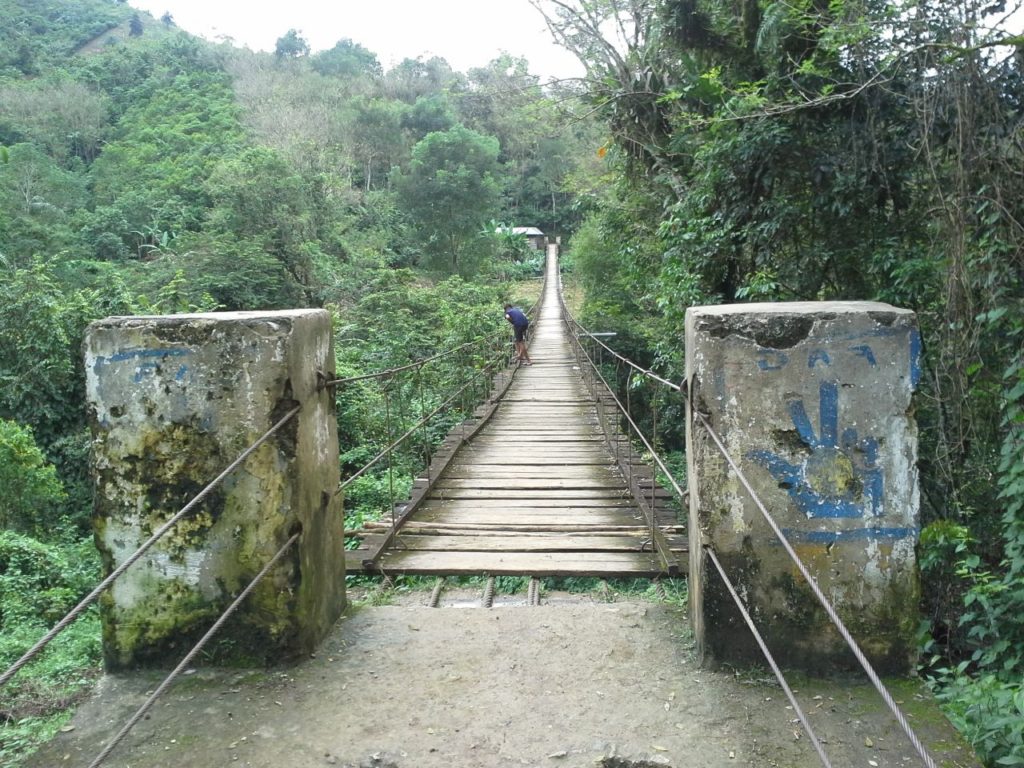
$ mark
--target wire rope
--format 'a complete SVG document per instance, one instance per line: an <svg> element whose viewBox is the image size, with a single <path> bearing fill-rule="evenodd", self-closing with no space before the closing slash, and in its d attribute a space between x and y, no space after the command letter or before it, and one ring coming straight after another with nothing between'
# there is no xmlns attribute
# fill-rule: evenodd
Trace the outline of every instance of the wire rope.
<svg viewBox="0 0 1024 768"><path fill-rule="evenodd" d="M56 625L0 676L0 687L7 683L15 674L79 616L100 594L133 564L172 527L197 505L247 458L298 413L302 406L296 406L288 412L254 443L244 451L214 479L173 516L157 529L139 548L104 579L84 598Z"/></svg>
<svg viewBox="0 0 1024 768"><path fill-rule="evenodd" d="M146 713L160 696L188 666L196 656L270 570L300 537L301 533L294 533L237 597L232 602L205 634L127 722L88 767L98 768L109 755Z"/></svg>
<svg viewBox="0 0 1024 768"><path fill-rule="evenodd" d="M333 386L352 383L366 380L386 377L412 369L456 353L464 349L489 341L490 337L484 336L424 359L414 361L410 363L372 373L349 377L331 379L326 382L326 386Z"/></svg>
<svg viewBox="0 0 1024 768"><path fill-rule="evenodd" d="M918 754L928 768L936 768L936 764L910 726L905 716L828 599L821 590L777 524L704 415L694 407L685 388L668 381L621 355L592 334L567 315L576 328L614 356L641 373L682 394L686 399L691 411L701 423L737 477L808 584L815 596L850 649ZM671 472L665 474L672 480ZM657 461L658 456L651 452Z"/></svg>
<svg viewBox="0 0 1024 768"><path fill-rule="evenodd" d="M706 546L704 550L715 566L749 629L754 637L761 651L784 691L821 761L826 768L831 768L830 762L788 683L748 612L746 608L717 558L712 548Z"/></svg>
<svg viewBox="0 0 1024 768"><path fill-rule="evenodd" d="M391 451L419 429L422 424L432 418L459 397L466 388L471 385L476 378L489 371L495 364L497 360L493 360L482 368L465 384L457 391L392 443L385 448L366 464L340 484L336 494L340 492L355 480L374 466Z"/></svg>

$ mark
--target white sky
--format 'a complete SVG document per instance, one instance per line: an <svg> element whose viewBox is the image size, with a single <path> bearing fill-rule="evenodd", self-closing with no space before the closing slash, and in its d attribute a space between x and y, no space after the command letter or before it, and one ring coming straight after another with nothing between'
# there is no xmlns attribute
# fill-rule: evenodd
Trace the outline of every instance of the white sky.
<svg viewBox="0 0 1024 768"><path fill-rule="evenodd" d="M457 72L485 65L504 51L528 59L531 71L543 79L580 76L583 70L574 57L553 43L540 14L525 0L286 0L256 0L129 0L131 6L150 12L157 20L168 10L177 25L188 32L214 40L230 37L235 45L266 51L274 50L276 40L292 28L298 29L314 51L330 48L342 38L349 38L374 52L386 70L406 57L441 55Z"/></svg>

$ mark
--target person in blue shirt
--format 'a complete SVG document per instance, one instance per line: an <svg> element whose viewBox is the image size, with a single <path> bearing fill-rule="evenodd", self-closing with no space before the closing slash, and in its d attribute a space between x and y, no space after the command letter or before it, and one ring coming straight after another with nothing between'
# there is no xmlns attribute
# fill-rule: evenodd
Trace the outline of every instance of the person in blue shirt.
<svg viewBox="0 0 1024 768"><path fill-rule="evenodd" d="M511 323L514 329L515 347L517 355L517 360L524 365L532 365L532 361L528 354L526 342L526 333L529 326L529 320L522 310L509 304L505 304L504 307L506 320Z"/></svg>

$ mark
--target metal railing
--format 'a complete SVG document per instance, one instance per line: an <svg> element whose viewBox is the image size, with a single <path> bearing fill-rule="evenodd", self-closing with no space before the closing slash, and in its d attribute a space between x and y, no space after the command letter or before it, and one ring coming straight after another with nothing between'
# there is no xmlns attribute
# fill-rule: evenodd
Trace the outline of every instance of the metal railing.
<svg viewBox="0 0 1024 768"><path fill-rule="evenodd" d="M297 415L301 407L295 406L233 461L222 472L176 513L159 527L155 532L104 579L64 617L0 676L0 686L4 685L23 667L42 651L52 640L74 622L109 586L135 563L158 541L186 516L248 458L251 454Z"/></svg>
<svg viewBox="0 0 1024 768"><path fill-rule="evenodd" d="M683 396L695 425L705 430L760 512L819 602L927 768L935 768L935 763L916 734L910 726L905 716L842 620L759 497L746 477L704 415L691 404L687 387L674 383L618 353L596 334L591 333L576 322L562 301L567 323L575 338L585 337L620 364L629 367L628 382L635 374ZM831 763L797 703L790 688L733 584L710 545L702 545L704 553L712 563L722 579L770 667L789 699L824 766L831 768ZM641 440L678 494L683 490L665 464L657 455L654 440ZM615 402L623 412L630 426L640 435L640 431L627 409L615 397ZM592 355L585 356L607 387L607 383L599 372L600 360L595 362ZM699 532L691 532L691 539L699 540Z"/></svg>
<svg viewBox="0 0 1024 768"><path fill-rule="evenodd" d="M503 392L496 394L497 373L508 365L510 358L508 332L502 331L491 336L483 337L427 358L373 373L329 380L328 385L340 386L377 380L385 414L385 440L373 457L339 483L338 494L382 462L386 462L387 474L389 528L377 544L376 553L366 562L371 562L395 537L412 508L406 505L401 516L395 511L407 498L404 493L399 500L395 487L396 455L411 439L420 439L421 453L417 466L421 468L428 488L437 478L431 468L438 441L429 436L428 427L438 416L455 413L457 420L448 435L456 435L461 441L466 439L469 420L478 404L500 398ZM460 353L464 356L458 378L443 401L431 408L426 403L422 377L425 366ZM543 303L546 284L546 268L539 297L527 311L528 316L536 318ZM531 322L527 341L531 339L536 324ZM402 376L415 377L415 382L402 380ZM359 537L360 531L354 530L347 535ZM343 391L337 393L339 398L345 397ZM476 358L465 358L473 353Z"/></svg>

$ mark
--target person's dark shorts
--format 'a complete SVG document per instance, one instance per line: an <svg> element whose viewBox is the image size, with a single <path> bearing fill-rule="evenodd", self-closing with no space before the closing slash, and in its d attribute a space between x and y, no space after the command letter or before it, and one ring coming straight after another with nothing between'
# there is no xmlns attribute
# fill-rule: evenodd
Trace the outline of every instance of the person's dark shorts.
<svg viewBox="0 0 1024 768"><path fill-rule="evenodd" d="M514 326L514 337L516 342L521 342L525 341L525 338L528 327L528 323L527 325L518 326Z"/></svg>

